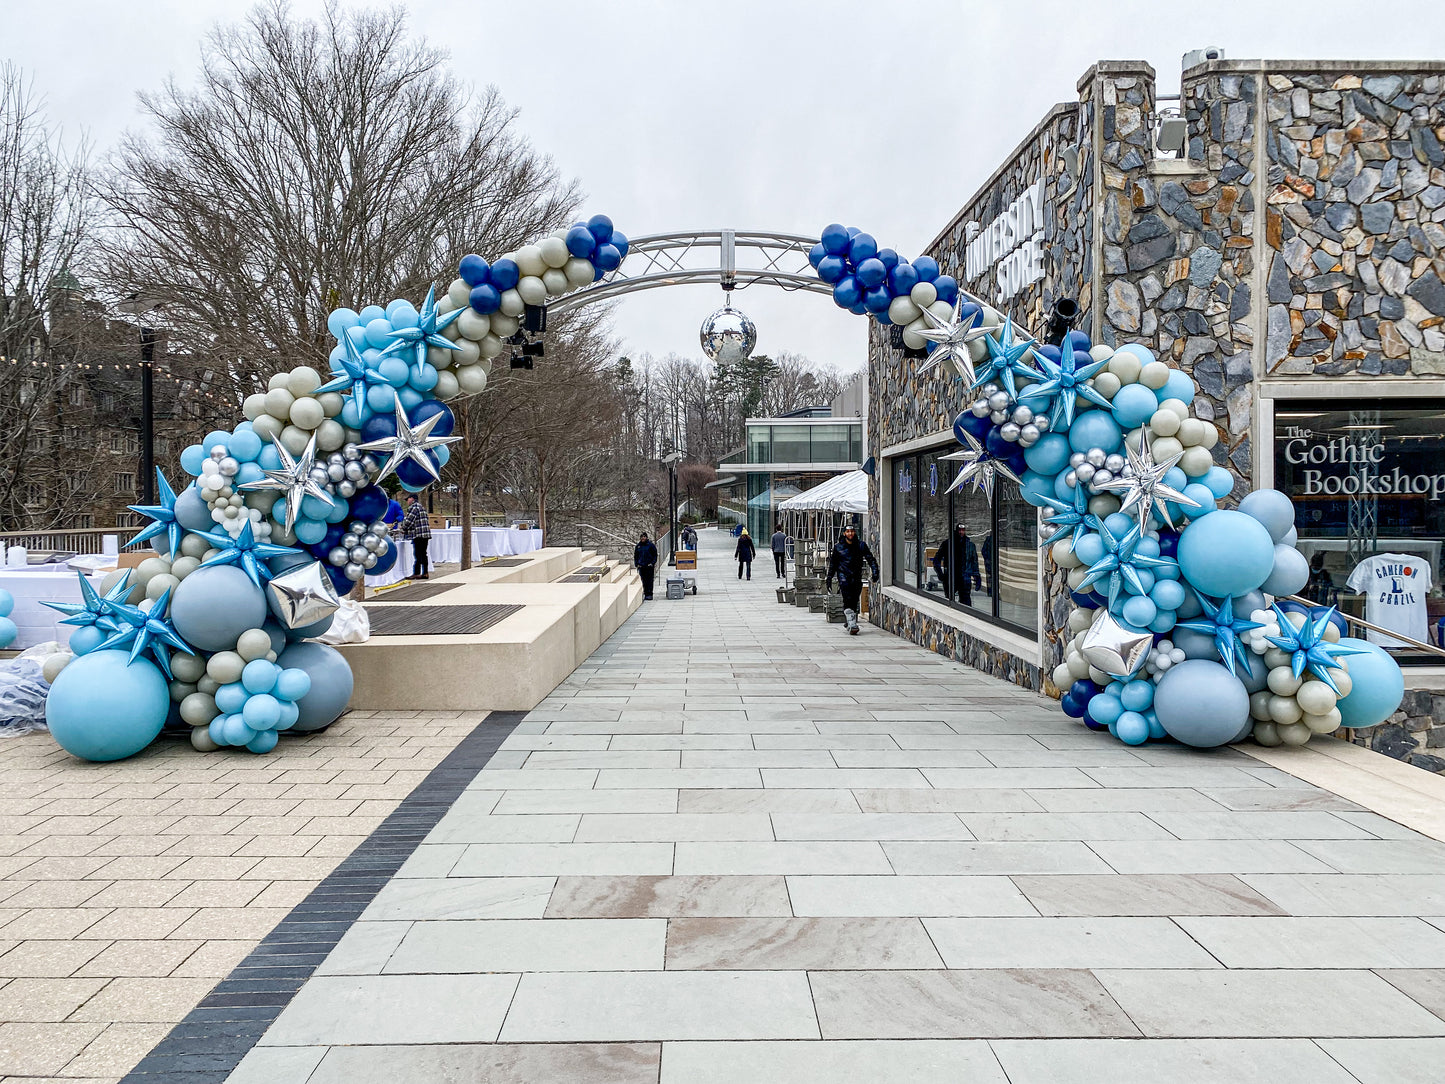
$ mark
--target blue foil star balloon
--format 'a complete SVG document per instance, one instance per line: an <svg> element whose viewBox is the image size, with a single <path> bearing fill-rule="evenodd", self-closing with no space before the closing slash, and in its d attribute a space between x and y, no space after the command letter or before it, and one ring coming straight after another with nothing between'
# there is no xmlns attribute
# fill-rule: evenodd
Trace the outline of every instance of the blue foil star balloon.
<svg viewBox="0 0 1445 1084"><path fill-rule="evenodd" d="M1035 356L1044 370L1043 380L1039 383L1025 388L1018 397L1021 402L1029 400L1045 400L1037 405L1029 404L1037 415L1048 409L1052 431L1066 431L1074 420L1079 395L1099 407L1112 411L1114 404L1085 382L1108 366L1108 359L1081 366L1076 365L1075 353L1070 340L1060 347L1061 357L1059 363L1036 351Z"/></svg>
<svg viewBox="0 0 1445 1084"><path fill-rule="evenodd" d="M413 372L419 373L426 360L429 346L449 350L458 350L457 344L439 334L462 315L464 309L457 309L439 318L435 302L435 287L431 286L419 315L419 324L415 327L398 329L389 334L394 341L383 350L383 355L412 353Z"/></svg>
<svg viewBox="0 0 1445 1084"><path fill-rule="evenodd" d="M1082 592L1106 577L1108 581L1108 602L1112 610L1126 581L1136 594L1148 594L1138 574L1138 567L1151 568L1172 567L1178 564L1173 558L1151 556L1135 552L1144 537L1136 524L1121 536L1116 537L1104 523L1100 523L1099 534L1105 545L1105 555L1091 567L1077 590Z"/></svg>
<svg viewBox="0 0 1445 1084"><path fill-rule="evenodd" d="M274 557L303 552L296 548L259 542L255 538L249 518L243 526L237 538L233 539L224 532L194 532L222 552L200 564L202 568L226 564L235 564L243 570L257 587L261 587L261 580L270 578L271 573L265 562Z"/></svg>
<svg viewBox="0 0 1445 1084"><path fill-rule="evenodd" d="M129 568L116 583L103 595L98 595L83 571L78 572L82 603L41 602L46 606L69 616L61 620L60 624L83 627L95 626L109 633L117 627L114 615L131 590Z"/></svg>
<svg viewBox="0 0 1445 1084"><path fill-rule="evenodd" d="M1248 673L1249 665L1248 653L1240 638L1243 634L1262 627L1260 623L1239 617L1234 613L1232 597L1226 597L1216 604L1196 589L1195 594L1204 610L1204 616L1184 621L1177 621L1177 627L1189 629L1213 637L1216 649L1222 661L1232 674L1237 674L1237 665L1243 665Z"/></svg>
<svg viewBox="0 0 1445 1084"><path fill-rule="evenodd" d="M349 333L343 333L341 340L345 356L332 364L341 370L328 382L319 387L315 394L349 391L358 406L364 406L367 388L367 368L358 348Z"/></svg>
<svg viewBox="0 0 1445 1084"><path fill-rule="evenodd" d="M1075 537L1080 530L1090 530L1097 531L1101 529L1101 521L1088 511L1089 496L1086 486L1079 485L1074 488L1074 497L1071 503L1048 497L1043 498L1044 504L1055 512L1045 519L1045 525L1054 528L1054 533L1040 544L1041 549L1062 539Z"/></svg>
<svg viewBox="0 0 1445 1084"><path fill-rule="evenodd" d="M127 643L131 645L128 662L132 663L144 652L149 650L168 679L173 679L170 663L170 648L194 655L195 650L178 635L167 618L171 592L168 588L154 603L148 611L136 606L125 605L116 607L117 631L98 646L97 650L121 647Z"/></svg>
<svg viewBox="0 0 1445 1084"><path fill-rule="evenodd" d="M1332 606L1313 621L1307 620L1298 630L1276 603L1271 606L1278 618L1280 633L1279 637L1268 637L1269 642L1278 648L1291 654L1291 671L1296 678L1300 678L1306 668L1335 692L1339 691L1329 670L1339 666L1337 659L1344 656L1364 653L1364 649L1331 642L1323 638L1337 610Z"/></svg>
<svg viewBox="0 0 1445 1084"><path fill-rule="evenodd" d="M976 388L990 381L1001 383L1012 400L1017 398L1016 376L1027 376L1039 381L1043 376L1023 360L1033 348L1034 340L1027 337L1019 343L1014 341L1014 325L1012 319L1005 319L997 342L992 336L985 335L983 339L989 354L988 363L977 373L972 387Z"/></svg>
<svg viewBox="0 0 1445 1084"><path fill-rule="evenodd" d="M174 515L176 495L158 466L156 472L158 497L161 503L155 506L129 506L130 510L148 517L153 521L126 543L126 547L134 546L163 534L167 535L168 555L174 561L185 531Z"/></svg>

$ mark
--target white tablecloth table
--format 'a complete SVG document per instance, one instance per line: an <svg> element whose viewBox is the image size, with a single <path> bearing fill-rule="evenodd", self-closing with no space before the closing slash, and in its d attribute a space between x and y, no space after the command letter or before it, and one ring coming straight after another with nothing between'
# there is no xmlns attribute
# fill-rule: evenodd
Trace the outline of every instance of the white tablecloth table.
<svg viewBox="0 0 1445 1084"><path fill-rule="evenodd" d="M66 615L42 605L42 601L81 603L82 597L77 572L60 566L46 565L21 568L0 568L0 587L14 595L15 605L10 617L17 627L18 635L11 648L21 649L52 640L67 642L75 626L58 624ZM97 590L103 575L90 577Z"/></svg>
<svg viewBox="0 0 1445 1084"><path fill-rule="evenodd" d="M477 527L472 529L472 557L475 562L484 558L525 554L543 547L543 531L535 529L495 528ZM428 551L428 558L431 565L459 563L461 558L462 529L458 527L432 530ZM393 539L398 548L397 562L387 573L377 576L366 576L366 586L376 588L390 585L410 577L413 566L413 547L409 539Z"/></svg>

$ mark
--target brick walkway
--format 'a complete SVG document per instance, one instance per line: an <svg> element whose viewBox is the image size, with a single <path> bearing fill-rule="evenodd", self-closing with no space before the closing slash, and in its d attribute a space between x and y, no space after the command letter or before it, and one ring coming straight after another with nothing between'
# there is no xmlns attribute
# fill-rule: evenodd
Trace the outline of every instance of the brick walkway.
<svg viewBox="0 0 1445 1084"><path fill-rule="evenodd" d="M772 599L773 573L761 562L751 584L734 580L722 537L706 533L698 597L650 603L519 726L232 1075L234 1084L437 1080L831 1084L865 1082L1273 1084L1421 1084L1440 1080L1445 1040L1445 847L1238 752L1126 746L1083 730L1048 703L866 626L858 638Z"/></svg>

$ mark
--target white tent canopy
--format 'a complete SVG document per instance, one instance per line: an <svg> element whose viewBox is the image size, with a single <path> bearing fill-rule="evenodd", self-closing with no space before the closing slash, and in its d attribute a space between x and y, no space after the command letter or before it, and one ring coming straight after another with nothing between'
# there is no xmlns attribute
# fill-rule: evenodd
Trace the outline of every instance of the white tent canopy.
<svg viewBox="0 0 1445 1084"><path fill-rule="evenodd" d="M867 475L860 469L835 476L815 487L780 502L777 509L784 512L828 511L858 514L867 513Z"/></svg>

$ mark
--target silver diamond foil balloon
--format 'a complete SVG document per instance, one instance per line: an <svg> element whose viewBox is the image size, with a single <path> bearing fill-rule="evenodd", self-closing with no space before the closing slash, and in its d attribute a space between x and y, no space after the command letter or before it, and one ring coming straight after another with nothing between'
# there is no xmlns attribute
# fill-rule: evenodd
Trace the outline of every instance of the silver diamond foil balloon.
<svg viewBox="0 0 1445 1084"><path fill-rule="evenodd" d="M339 598L320 561L311 563L272 577L267 584L268 599L272 612L289 628L294 629L313 624L331 615L339 607Z"/></svg>
<svg viewBox="0 0 1445 1084"><path fill-rule="evenodd" d="M1102 606L1098 611L1082 642L1081 653L1087 662L1098 669L1116 677L1132 676L1143 664L1153 643L1153 636L1148 631L1136 632L1125 628Z"/></svg>

